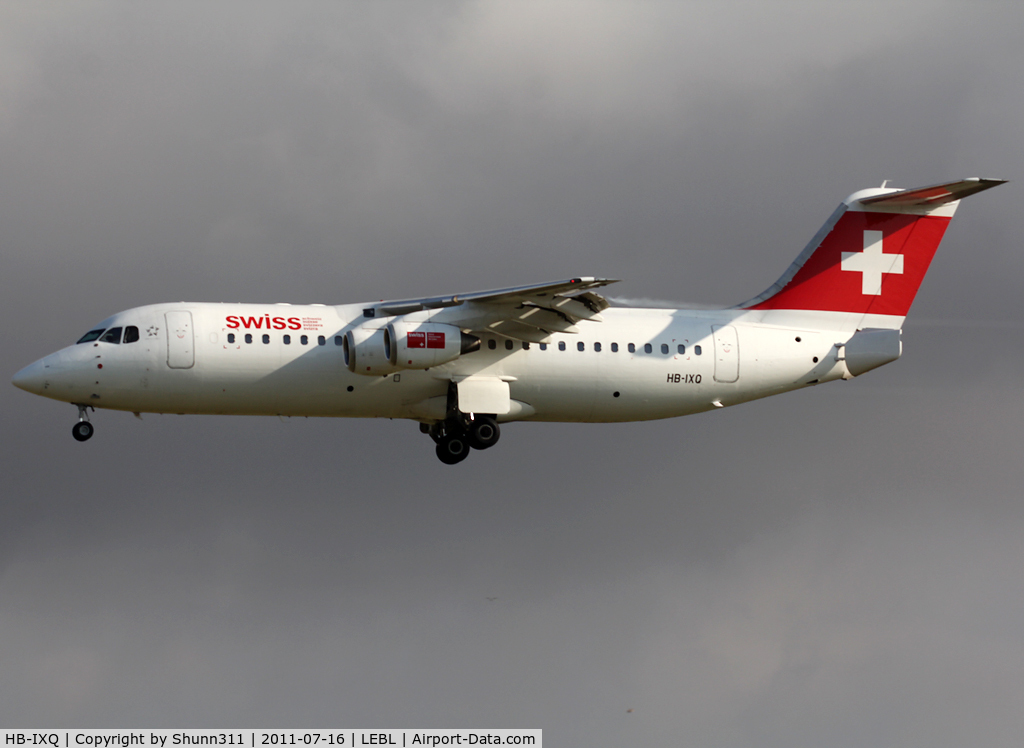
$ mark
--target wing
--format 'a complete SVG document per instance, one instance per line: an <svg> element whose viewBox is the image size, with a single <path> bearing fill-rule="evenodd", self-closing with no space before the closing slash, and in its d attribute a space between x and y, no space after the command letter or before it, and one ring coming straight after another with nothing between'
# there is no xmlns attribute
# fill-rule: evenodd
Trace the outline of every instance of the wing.
<svg viewBox="0 0 1024 748"><path fill-rule="evenodd" d="M589 277L448 296L381 302L366 308L363 314L368 317L405 315L432 310L439 310L430 316L432 321L455 325L467 331L486 332L524 341L545 342L553 332L576 333L576 323L585 320L601 322L600 312L610 306L608 300L591 290L616 282L616 280Z"/></svg>

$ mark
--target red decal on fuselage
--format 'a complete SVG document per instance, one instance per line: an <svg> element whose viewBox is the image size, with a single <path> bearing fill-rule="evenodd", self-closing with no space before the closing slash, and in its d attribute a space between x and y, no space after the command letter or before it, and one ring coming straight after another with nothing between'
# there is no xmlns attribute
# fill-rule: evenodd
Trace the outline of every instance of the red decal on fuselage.
<svg viewBox="0 0 1024 748"><path fill-rule="evenodd" d="M266 314L262 316L245 316L231 315L226 317L226 327L233 329L245 328L285 330L283 329L300 330L304 327L299 317L284 318L280 317L271 317Z"/></svg>

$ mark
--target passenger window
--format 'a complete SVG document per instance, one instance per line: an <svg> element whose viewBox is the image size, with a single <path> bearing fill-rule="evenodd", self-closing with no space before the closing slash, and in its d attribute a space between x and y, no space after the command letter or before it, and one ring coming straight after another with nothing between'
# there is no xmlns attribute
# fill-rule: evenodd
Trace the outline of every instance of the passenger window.
<svg viewBox="0 0 1024 748"><path fill-rule="evenodd" d="M253 339L252 334L247 333L246 335L245 333L245 342L250 345L253 341Z"/></svg>
<svg viewBox="0 0 1024 748"><path fill-rule="evenodd" d="M560 341L558 344L558 348L561 352L566 350L566 345L564 341Z"/></svg>
<svg viewBox="0 0 1024 748"><path fill-rule="evenodd" d="M291 336L286 334L283 336L283 340L284 344L289 345L291 342ZM269 338L268 336L264 336L265 339L264 342L269 342Z"/></svg>
<svg viewBox="0 0 1024 748"><path fill-rule="evenodd" d="M698 356L702 355L702 350L700 345L695 345L694 348L694 354Z"/></svg>
<svg viewBox="0 0 1024 748"><path fill-rule="evenodd" d="M139 340L140 336L138 327L134 326L127 326L125 329L123 341L124 344L135 342Z"/></svg>
<svg viewBox="0 0 1024 748"><path fill-rule="evenodd" d="M526 341L525 340L522 344L523 351L524 350L529 350L530 348L530 343Z"/></svg>
<svg viewBox="0 0 1024 748"><path fill-rule="evenodd" d="M513 349L513 344L512 340L508 339L506 339L505 343L505 347L508 351Z"/></svg>
<svg viewBox="0 0 1024 748"><path fill-rule="evenodd" d="M327 343L326 342L325 336L320 335L322 336L318 336L318 345L323 346Z"/></svg>
<svg viewBox="0 0 1024 748"><path fill-rule="evenodd" d="M582 342L578 342L577 347L578 351L584 351L585 349L585 344Z"/></svg>
<svg viewBox="0 0 1024 748"><path fill-rule="evenodd" d="M227 340L229 344L234 344L235 342L235 334L233 333L229 333L227 337Z"/></svg>
<svg viewBox="0 0 1024 748"><path fill-rule="evenodd" d="M611 345L611 351L614 352L618 352L619 348L618 343L614 342Z"/></svg>
<svg viewBox="0 0 1024 748"><path fill-rule="evenodd" d="M681 344L680 343L677 347L678 354L685 354L685 345Z"/></svg>
<svg viewBox="0 0 1024 748"><path fill-rule="evenodd" d="M269 344L270 340L270 336L267 334L263 334L262 337L262 342L265 344Z"/></svg>
<svg viewBox="0 0 1024 748"><path fill-rule="evenodd" d="M97 340L100 336L104 332L103 329L96 329L88 332L81 338L75 344L80 344L90 342Z"/></svg>
<svg viewBox="0 0 1024 748"><path fill-rule="evenodd" d="M343 342L343 336L337 335L335 336L334 337L334 342L336 346L342 346Z"/></svg>
<svg viewBox="0 0 1024 748"><path fill-rule="evenodd" d="M635 353L635 346L633 343L629 343L628 346L628 352L633 353Z"/></svg>
<svg viewBox="0 0 1024 748"><path fill-rule="evenodd" d="M122 329L121 327L110 328L100 339L100 342L104 342L116 344L120 344Z"/></svg>
<svg viewBox="0 0 1024 748"><path fill-rule="evenodd" d="M645 353L649 354L652 353L653 347L652 349L652 345L648 343L644 345L644 349Z"/></svg>
<svg viewBox="0 0 1024 748"><path fill-rule="evenodd" d="M662 354L668 354L669 352L669 347L666 343L661 345L661 350Z"/></svg>
<svg viewBox="0 0 1024 748"><path fill-rule="evenodd" d="M495 339L489 339L488 342L488 348L491 350L495 350L497 346L497 343Z"/></svg>
<svg viewBox="0 0 1024 748"><path fill-rule="evenodd" d="M547 343L541 343L539 344L540 350L544 351L547 350Z"/></svg>
<svg viewBox="0 0 1024 748"><path fill-rule="evenodd" d="M308 343L308 336L304 335L300 336L300 341L302 345L307 345Z"/></svg>
<svg viewBox="0 0 1024 748"><path fill-rule="evenodd" d="M594 351L596 352L600 352L602 348L602 344L599 342L595 342L594 345Z"/></svg>

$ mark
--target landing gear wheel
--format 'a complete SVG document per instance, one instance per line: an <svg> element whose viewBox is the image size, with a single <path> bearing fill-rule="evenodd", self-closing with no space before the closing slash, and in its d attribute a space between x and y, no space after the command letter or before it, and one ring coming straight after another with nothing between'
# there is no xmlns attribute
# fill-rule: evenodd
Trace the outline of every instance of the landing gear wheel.
<svg viewBox="0 0 1024 748"><path fill-rule="evenodd" d="M471 423L469 427L469 437L471 446L476 449L481 450L489 448L493 446L497 443L500 437L500 429L495 419L488 416L478 416Z"/></svg>
<svg viewBox="0 0 1024 748"><path fill-rule="evenodd" d="M77 441L82 442L86 441L91 438L94 432L94 428L89 421L80 421L73 426L72 432L73 436Z"/></svg>
<svg viewBox="0 0 1024 748"><path fill-rule="evenodd" d="M436 449L437 456L444 464L454 465L464 460L468 456L470 449L467 439L462 434L449 434L442 438L438 443Z"/></svg>

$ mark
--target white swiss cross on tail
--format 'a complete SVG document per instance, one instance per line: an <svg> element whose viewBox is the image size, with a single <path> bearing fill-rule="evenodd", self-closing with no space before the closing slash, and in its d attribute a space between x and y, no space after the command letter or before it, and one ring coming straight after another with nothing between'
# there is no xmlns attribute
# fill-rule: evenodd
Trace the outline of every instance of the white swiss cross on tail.
<svg viewBox="0 0 1024 748"><path fill-rule="evenodd" d="M883 231L864 230L863 234L864 252L841 252L841 271L862 272L862 294L880 296L883 274L904 274L904 256L900 254L883 254Z"/></svg>

